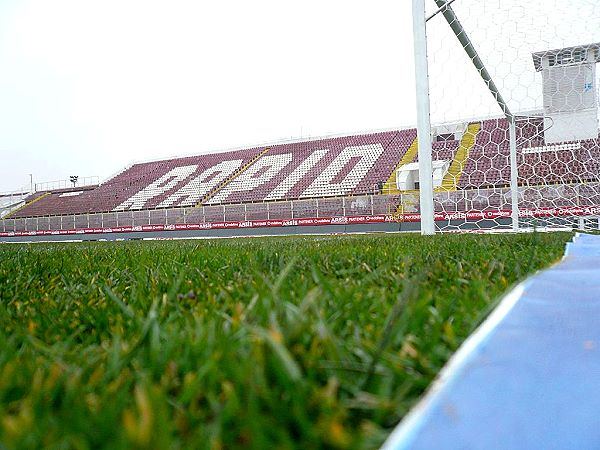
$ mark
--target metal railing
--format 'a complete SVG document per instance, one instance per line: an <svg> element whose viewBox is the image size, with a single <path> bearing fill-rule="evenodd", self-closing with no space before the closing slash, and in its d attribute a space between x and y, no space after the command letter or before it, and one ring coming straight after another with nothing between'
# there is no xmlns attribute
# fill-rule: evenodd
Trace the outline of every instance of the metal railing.
<svg viewBox="0 0 600 450"><path fill-rule="evenodd" d="M189 224L196 223L271 220L285 220L305 218L321 218L372 215L391 215L416 214L420 212L418 191L392 195L378 194L368 194L359 196L304 199L297 200L216 205L120 211L25 218L8 218L0 220L0 232L62 230L129 226ZM579 183L550 186L519 187L519 207L524 210L530 208L564 208L596 206L600 203L600 183ZM434 208L436 213L449 213L465 211L511 210L511 191L509 187L492 188L435 192L434 197Z"/></svg>
<svg viewBox="0 0 600 450"><path fill-rule="evenodd" d="M364 195L362 196L325 198L255 203L227 204L205 206L139 210L52 216L44 216L28 218L8 218L0 221L0 232L21 231L38 231L147 225L152 224L180 224L195 223L290 219L389 214L394 212L400 196Z"/></svg>
<svg viewBox="0 0 600 450"><path fill-rule="evenodd" d="M34 183L34 192L53 190L71 188L76 188L90 186L94 186L99 184L99 176L89 176L87 177L79 177L76 183L74 184L69 180L60 180L44 182Z"/></svg>

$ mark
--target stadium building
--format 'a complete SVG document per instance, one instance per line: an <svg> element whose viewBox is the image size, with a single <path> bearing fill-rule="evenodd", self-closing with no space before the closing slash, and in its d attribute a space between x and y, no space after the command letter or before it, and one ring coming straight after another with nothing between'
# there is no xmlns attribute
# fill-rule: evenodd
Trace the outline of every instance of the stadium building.
<svg viewBox="0 0 600 450"><path fill-rule="evenodd" d="M0 231L2 237L87 235L97 236L131 237L128 233L161 232L160 236L192 235L208 235L217 230L234 230L216 235L259 233L355 231L383 230L392 231L418 229L419 223L417 134L415 128L365 134L286 143L198 156L192 156L133 164L102 183L40 190L3 197ZM432 150L435 218L439 228L482 228L508 226L510 211L510 156L507 119L496 118L473 122L439 126L433 136ZM519 210L524 221L535 219L559 225L573 219L597 221L600 202L600 146L597 129L595 138L587 139L548 142L543 114L517 121Z"/></svg>

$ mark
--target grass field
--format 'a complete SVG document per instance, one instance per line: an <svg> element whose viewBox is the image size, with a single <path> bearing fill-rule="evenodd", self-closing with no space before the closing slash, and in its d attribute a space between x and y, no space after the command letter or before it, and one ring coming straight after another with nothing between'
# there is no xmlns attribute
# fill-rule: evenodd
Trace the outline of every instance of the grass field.
<svg viewBox="0 0 600 450"><path fill-rule="evenodd" d="M506 235L448 235L425 238L415 235L270 238L224 240L15 245L0 245L0 448L326 448L376 448L423 392L452 353L492 308L496 300L513 282L560 259L569 233Z"/></svg>

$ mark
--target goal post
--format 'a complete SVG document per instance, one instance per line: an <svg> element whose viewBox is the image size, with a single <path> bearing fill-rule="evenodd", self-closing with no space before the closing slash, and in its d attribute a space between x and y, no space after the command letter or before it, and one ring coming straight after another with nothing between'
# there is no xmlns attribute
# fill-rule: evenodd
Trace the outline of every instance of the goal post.
<svg viewBox="0 0 600 450"><path fill-rule="evenodd" d="M420 204L423 235L439 231L465 229L514 229L556 226L589 229L600 229L600 142L598 138L598 98L595 65L600 59L600 3L594 0L512 0L484 2L477 0L413 0L414 53L416 82Z"/></svg>
<svg viewBox="0 0 600 450"><path fill-rule="evenodd" d="M417 114L417 128L419 171L419 189L421 220L421 234L426 235L434 234L435 230L434 223L433 190L432 157L430 113L427 49L425 10L425 0L413 0L413 20L416 92Z"/></svg>

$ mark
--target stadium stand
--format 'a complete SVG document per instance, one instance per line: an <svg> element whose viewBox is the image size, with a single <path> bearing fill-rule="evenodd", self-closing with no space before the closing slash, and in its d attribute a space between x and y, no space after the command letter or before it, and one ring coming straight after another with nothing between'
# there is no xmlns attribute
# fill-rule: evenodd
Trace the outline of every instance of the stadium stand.
<svg viewBox="0 0 600 450"><path fill-rule="evenodd" d="M556 145L545 145L543 138L543 124L541 119L531 118L517 123L517 136L518 148L517 157L519 173L519 185L530 186L552 183L564 183L581 182L597 179L600 166L600 139L564 143ZM508 143L508 122L504 119L483 120L481 129L476 138L475 144L465 165L463 175L459 184L461 189L507 186L510 182L510 151Z"/></svg>
<svg viewBox="0 0 600 450"><path fill-rule="evenodd" d="M239 203L377 193L378 188L389 176L416 136L415 129L303 142L214 154L135 164L99 186L85 190L71 189L70 195L65 195L65 190L47 191L41 199L12 214L11 218L17 218L160 208L190 206L197 204Z"/></svg>
<svg viewBox="0 0 600 450"><path fill-rule="evenodd" d="M207 204L252 202L268 200L282 200L349 195L357 195L377 192L379 184L387 180L398 161L407 150L415 136L414 130L396 132L388 132L279 145L270 148L268 155L262 158L248 170L209 200Z"/></svg>
<svg viewBox="0 0 600 450"><path fill-rule="evenodd" d="M136 164L98 186L84 190L73 188L74 192L81 191L78 195L64 196L64 190L50 192L43 198L12 214L13 218L117 211L132 209L146 209L155 208L163 202L182 206L194 204L213 187L224 179L236 174L265 150L256 148L231 152L173 159Z"/></svg>
<svg viewBox="0 0 600 450"><path fill-rule="evenodd" d="M417 191L400 191L396 183L396 172L404 166L418 161L415 128L351 136L327 138L218 153L133 164L100 185L68 188L34 193L8 212L0 224L0 231L21 231L185 223L346 216L376 214L419 213ZM487 119L465 125L462 134L438 135L432 145L432 160L445 162L445 174L436 194L436 210L447 212L509 208L510 165L508 139L508 122L504 119ZM523 207L573 205L573 199L578 198L579 205L600 205L600 189L597 182L600 171L600 139L545 145L542 118L520 118L517 127L517 157Z"/></svg>

